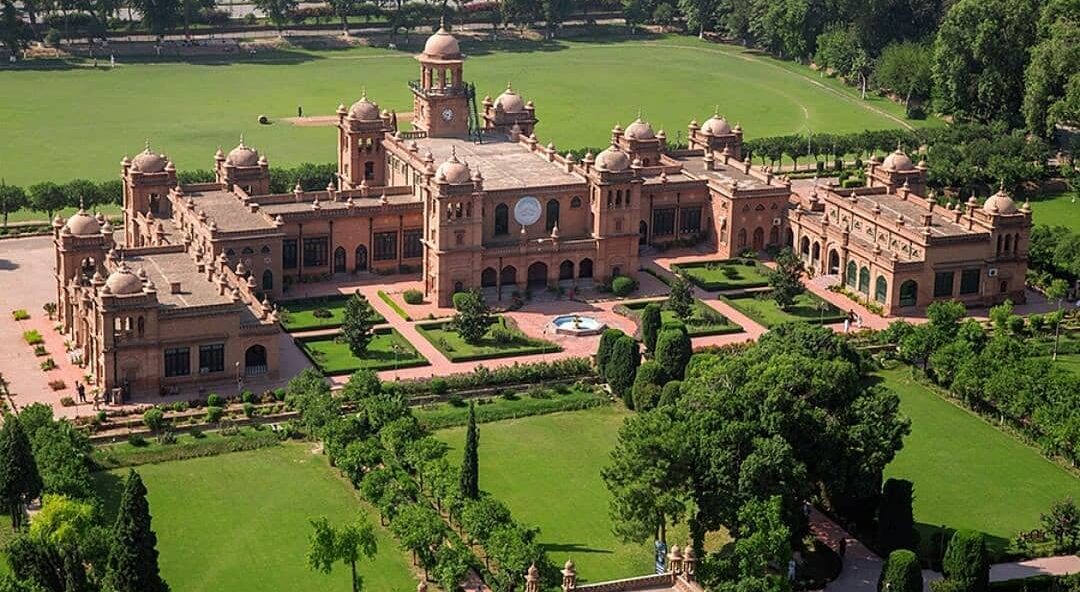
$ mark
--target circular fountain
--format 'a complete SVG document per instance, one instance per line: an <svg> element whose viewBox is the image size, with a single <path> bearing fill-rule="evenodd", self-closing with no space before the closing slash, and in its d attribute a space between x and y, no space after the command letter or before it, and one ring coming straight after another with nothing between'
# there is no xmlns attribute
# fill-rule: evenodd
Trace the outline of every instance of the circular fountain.
<svg viewBox="0 0 1080 592"><path fill-rule="evenodd" d="M556 334L576 336L587 336L600 334L606 329L606 325L595 318L588 316L574 314L572 315L564 315L558 316L551 320L551 324Z"/></svg>

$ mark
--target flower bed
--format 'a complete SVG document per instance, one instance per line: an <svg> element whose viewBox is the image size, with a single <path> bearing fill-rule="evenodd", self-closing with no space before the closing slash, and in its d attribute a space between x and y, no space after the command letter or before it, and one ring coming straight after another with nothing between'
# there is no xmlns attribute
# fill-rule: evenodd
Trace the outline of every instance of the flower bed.
<svg viewBox="0 0 1080 592"><path fill-rule="evenodd" d="M451 323L446 321L416 325L418 332L452 362L459 362L537 354L559 352L562 348L556 344L539 339L532 338L519 331L515 339L499 342L492 334L492 330L500 326L506 327L506 319L498 316L498 321L492 325L479 344L469 344L451 327Z"/></svg>
<svg viewBox="0 0 1080 592"><path fill-rule="evenodd" d="M755 288L768 286L768 269L753 259L728 259L730 260L709 261L672 265L672 271L684 274L694 285L711 292L739 289Z"/></svg>
<svg viewBox="0 0 1080 592"><path fill-rule="evenodd" d="M402 335L392 328L381 328L376 330L363 358L358 358L352 354L347 343L337 335L323 335L297 338L296 342L303 352L322 373L329 376L349 374L361 369L380 370L425 366L429 363Z"/></svg>

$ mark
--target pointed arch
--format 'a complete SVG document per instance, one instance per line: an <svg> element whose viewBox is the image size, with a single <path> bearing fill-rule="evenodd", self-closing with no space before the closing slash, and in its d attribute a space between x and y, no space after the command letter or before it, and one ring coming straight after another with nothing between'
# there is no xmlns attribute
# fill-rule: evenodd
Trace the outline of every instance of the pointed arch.
<svg viewBox="0 0 1080 592"><path fill-rule="evenodd" d="M555 199L551 199L547 202L546 211L546 229L549 233L559 223L560 207L559 201Z"/></svg>

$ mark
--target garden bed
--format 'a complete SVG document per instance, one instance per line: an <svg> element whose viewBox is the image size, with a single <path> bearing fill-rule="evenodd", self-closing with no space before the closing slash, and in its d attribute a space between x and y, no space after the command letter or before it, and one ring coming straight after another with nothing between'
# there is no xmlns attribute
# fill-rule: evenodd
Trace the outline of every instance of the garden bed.
<svg viewBox="0 0 1080 592"><path fill-rule="evenodd" d="M507 327L505 317L498 317L479 344L469 344L453 329L449 321L420 324L416 326L419 333L452 362L460 362L538 354L559 352L562 348L556 344L546 341L529 337L521 332L514 341L499 343L492 335L492 330L499 326Z"/></svg>
<svg viewBox="0 0 1080 592"><path fill-rule="evenodd" d="M476 419L478 423L483 423L558 412L584 409L609 404L611 400L596 387L589 385L562 385L554 388L533 387L524 392L503 391L491 393L487 396L470 399L476 402ZM414 409L414 415L426 428L434 430L467 424L468 414L468 404L460 397L455 397L448 402L425 405Z"/></svg>
<svg viewBox="0 0 1080 592"><path fill-rule="evenodd" d="M282 311L281 320L282 327L288 332L294 332L336 328L342 326L346 302L353 296L343 294L330 296L309 298L281 302L280 306ZM375 323L386 323L385 318L375 311Z"/></svg>
<svg viewBox="0 0 1080 592"><path fill-rule="evenodd" d="M729 334L742 332L743 328L729 320L725 316L713 309L703 302L695 299L693 304L692 315L685 323L688 332L691 337ZM675 313L667 308L667 300L640 300L617 305L614 309L617 313L632 319L640 325L641 314L645 307L654 302L662 305L661 316L662 325L682 320Z"/></svg>
<svg viewBox="0 0 1080 592"><path fill-rule="evenodd" d="M721 299L756 322L766 327L770 327L787 322L807 322L815 324L829 324L843 321L846 316L845 312L809 292L804 292L796 296L794 304L783 310L773 300L769 291L758 294L720 295Z"/></svg>
<svg viewBox="0 0 1080 592"><path fill-rule="evenodd" d="M324 374L330 376L350 374L358 370L367 369L376 371L424 366L430 364L402 335L392 328L380 328L374 330L374 335L363 358L358 358L352 354L347 343L340 339L340 335L324 335L295 338L298 346L318 369Z"/></svg>
<svg viewBox="0 0 1080 592"><path fill-rule="evenodd" d="M691 283L707 291L713 292L737 289L755 288L768 286L768 269L755 260L751 259L727 259L729 260L707 261L672 265L672 272L684 274Z"/></svg>

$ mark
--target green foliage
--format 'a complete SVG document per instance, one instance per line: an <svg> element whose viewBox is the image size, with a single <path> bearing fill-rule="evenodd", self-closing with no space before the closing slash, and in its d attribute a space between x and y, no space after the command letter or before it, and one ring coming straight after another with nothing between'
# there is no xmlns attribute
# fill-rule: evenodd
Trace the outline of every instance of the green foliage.
<svg viewBox="0 0 1080 592"><path fill-rule="evenodd" d="M719 557L716 569L719 581L716 588L728 592L735 592L743 590L762 590L778 592L791 589L785 575L769 566L787 566L792 554L790 543L791 532L784 520L782 511L783 501L778 495L764 499L751 499L739 508L737 522L741 526L732 554Z"/></svg>
<svg viewBox="0 0 1080 592"><path fill-rule="evenodd" d="M949 541L943 561L943 572L946 579L956 583L964 590L971 592L984 592L988 589L989 581L990 560L986 546L985 537L982 533L970 530L957 530Z"/></svg>
<svg viewBox="0 0 1080 592"><path fill-rule="evenodd" d="M143 413L143 424L154 433L158 432L167 425L163 411L157 407L152 407Z"/></svg>
<svg viewBox="0 0 1080 592"><path fill-rule="evenodd" d="M630 400L629 394L640 362L640 352L638 344L634 339L622 333L615 341L611 348L611 353L605 367L605 378L615 395L626 401ZM632 401L628 404L632 405Z"/></svg>
<svg viewBox="0 0 1080 592"><path fill-rule="evenodd" d="M643 343L650 352L654 352L656 347L656 342L661 323L661 308L659 304L655 303L649 303L643 310L640 319L641 334Z"/></svg>
<svg viewBox="0 0 1080 592"><path fill-rule="evenodd" d="M349 299L346 304L341 328L341 332L353 355L357 357L363 357L372 338L377 315L363 294L358 289Z"/></svg>
<svg viewBox="0 0 1080 592"><path fill-rule="evenodd" d="M1043 6L1039 27L1041 40L1031 50L1031 58L1025 73L1025 91L1023 103L1024 118L1029 130L1050 138L1056 125L1074 125L1080 121L1080 60L1080 9L1067 2L1050 2Z"/></svg>
<svg viewBox="0 0 1080 592"><path fill-rule="evenodd" d="M462 463L460 477L460 486L461 494L465 499L475 500L479 498L479 460L478 456L479 442L479 435L475 413L475 405L470 401L464 457Z"/></svg>
<svg viewBox="0 0 1080 592"><path fill-rule="evenodd" d="M635 281L631 278L626 276L617 276L612 281L611 286L611 290L614 295L618 297L625 297L635 290L637 286Z"/></svg>
<svg viewBox="0 0 1080 592"><path fill-rule="evenodd" d="M333 527L325 517L311 521L313 532L309 538L309 546L307 554L307 562L311 569L327 574L331 572L334 564L340 561L349 565L351 569L351 582L353 592L359 592L362 588L362 578L357 572L356 565L361 556L370 560L375 557L377 550L377 542L373 527L362 513L355 523L339 527Z"/></svg>
<svg viewBox="0 0 1080 592"><path fill-rule="evenodd" d="M622 331L612 328L608 328L602 333L596 354L596 363L598 372L601 376L606 378L606 367L611 355L612 350L616 341L621 337L625 335Z"/></svg>
<svg viewBox="0 0 1080 592"><path fill-rule="evenodd" d="M682 274L678 274L675 279L671 282L670 287L671 292L666 306L675 313L677 317L685 322L692 316L694 302L691 284Z"/></svg>
<svg viewBox="0 0 1080 592"><path fill-rule="evenodd" d="M390 306L392 310L407 322L412 320L409 314L388 294L384 291L380 290L377 293L380 299Z"/></svg>
<svg viewBox="0 0 1080 592"><path fill-rule="evenodd" d="M659 405L666 406L676 404L681 396L682 381L678 380L669 380L663 387Z"/></svg>
<svg viewBox="0 0 1080 592"><path fill-rule="evenodd" d="M806 291L800 280L803 269L802 260L789 248L784 248L776 258L776 268L770 271L768 275L769 286L772 290L772 296L777 305L783 310L794 304L796 296Z"/></svg>
<svg viewBox="0 0 1080 592"><path fill-rule="evenodd" d="M0 429L0 505L10 514L12 530L16 530L22 525L26 506L41 493L43 486L42 481L29 439L18 417L8 414L3 417L3 425Z"/></svg>
<svg viewBox="0 0 1080 592"><path fill-rule="evenodd" d="M166 592L170 589L159 574L158 562L157 539L151 525L151 517L146 497L147 491L138 473L131 469L125 482L116 521L110 534L110 545L104 578L107 588L121 592Z"/></svg>
<svg viewBox="0 0 1080 592"><path fill-rule="evenodd" d="M654 357L663 370L667 377L682 380L685 370L692 354L692 343L685 327L668 324L661 329L657 342L656 352Z"/></svg>
<svg viewBox="0 0 1080 592"><path fill-rule="evenodd" d="M1071 498L1066 498L1053 503L1048 512L1041 515L1041 521L1046 532L1054 539L1055 549L1058 553L1075 554L1080 548L1080 509Z"/></svg>
<svg viewBox="0 0 1080 592"><path fill-rule="evenodd" d="M885 555L899 549L918 550L918 545L913 512L914 486L911 481L899 479L888 479L884 484L878 510L878 546L880 554Z"/></svg>
<svg viewBox="0 0 1080 592"><path fill-rule="evenodd" d="M423 303L423 292L416 289L409 289L404 291L403 298L405 302L411 305L418 305Z"/></svg>
<svg viewBox="0 0 1080 592"><path fill-rule="evenodd" d="M923 588L923 581L921 569L918 558L913 551L905 549L899 549L893 551L887 556L878 585L878 592L921 592Z"/></svg>
<svg viewBox="0 0 1080 592"><path fill-rule="evenodd" d="M875 62L873 74L874 85L891 90L904 99L906 105L910 106L912 100L922 100L929 97L933 86L932 72L933 50L929 44L907 41L887 46Z"/></svg>
<svg viewBox="0 0 1080 592"><path fill-rule="evenodd" d="M636 376L632 386L630 401L627 406L638 411L647 411L657 406L660 400L666 376L664 369L659 363L653 360L644 361L638 368Z"/></svg>
<svg viewBox="0 0 1080 592"><path fill-rule="evenodd" d="M468 291L454 294L453 301L456 313L453 319L453 324L456 330L466 343L474 345L479 344L493 321L492 317L483 296L478 291Z"/></svg>
<svg viewBox="0 0 1080 592"><path fill-rule="evenodd" d="M429 505L416 503L409 503L399 510L391 521L390 529L403 547L411 552L419 561L426 571L435 566L435 553L438 548L443 545L447 535L447 528L441 517Z"/></svg>
<svg viewBox="0 0 1080 592"><path fill-rule="evenodd" d="M26 192L22 187L6 184L0 181L0 213L3 217L3 228L7 228L9 214L26 207L30 205L30 199Z"/></svg>

